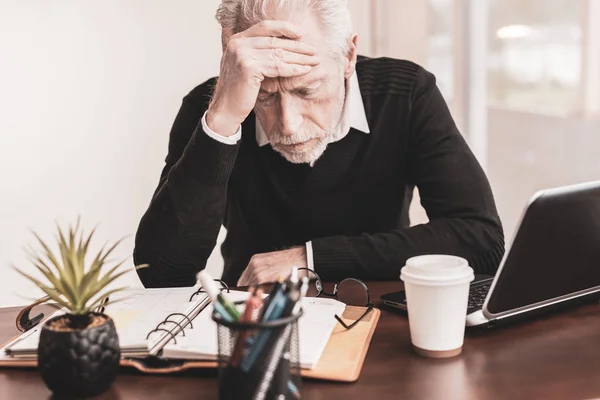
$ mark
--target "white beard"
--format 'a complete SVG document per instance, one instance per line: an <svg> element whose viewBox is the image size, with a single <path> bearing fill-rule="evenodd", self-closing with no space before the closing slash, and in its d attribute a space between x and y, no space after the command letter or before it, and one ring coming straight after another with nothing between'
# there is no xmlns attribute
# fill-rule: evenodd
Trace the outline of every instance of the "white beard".
<svg viewBox="0 0 600 400"><path fill-rule="evenodd" d="M325 129L321 129L316 126L313 126L307 129L302 129L293 135L283 135L279 132L274 131L270 133L269 138L272 148L284 157L288 161L296 164L305 163L314 164L322 155L331 141L338 136L337 131L339 130L340 120L344 104L343 92L334 113L335 117L329 125ZM309 151L293 152L279 145L290 145L305 142L316 138L317 142Z"/></svg>
<svg viewBox="0 0 600 400"><path fill-rule="evenodd" d="M272 145L273 149L283 156L288 161L295 164L306 163L314 163L325 151L329 143L329 135L320 129L318 129L318 132L314 132L315 134L310 136L307 130L303 131L302 134L291 137L287 136L285 137L286 141L280 142L276 142ZM299 143L316 138L317 142L309 151L289 151L289 149L283 148L280 144L286 145L285 144Z"/></svg>

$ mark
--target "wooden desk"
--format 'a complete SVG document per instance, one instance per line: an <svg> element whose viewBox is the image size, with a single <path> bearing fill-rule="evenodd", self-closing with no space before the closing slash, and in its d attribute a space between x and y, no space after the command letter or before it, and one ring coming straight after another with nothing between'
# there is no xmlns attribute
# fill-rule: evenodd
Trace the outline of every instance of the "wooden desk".
<svg viewBox="0 0 600 400"><path fill-rule="evenodd" d="M346 400L355 399L425 399L430 400L531 399L585 399L600 398L600 305L586 305L567 312L485 333L467 333L463 354L453 359L435 360L421 358L410 351L408 322L405 317L384 309L359 380L352 384L345 384L311 381L304 381L304 398L313 400L330 399ZM98 398L103 399L217 399L216 371L194 371L175 376L149 376L127 370L119 375L109 392ZM0 399L47 399L51 396L36 371L0 369ZM0 340L4 342L17 333L14 323L17 309L0 309ZM401 283L384 282L372 282L368 284L374 300L378 301L380 295L401 288Z"/></svg>

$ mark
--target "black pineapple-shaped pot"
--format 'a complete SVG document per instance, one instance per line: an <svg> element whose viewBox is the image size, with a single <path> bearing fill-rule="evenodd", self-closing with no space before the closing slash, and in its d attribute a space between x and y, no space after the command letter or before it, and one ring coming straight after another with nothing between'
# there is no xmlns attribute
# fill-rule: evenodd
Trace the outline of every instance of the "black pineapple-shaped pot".
<svg viewBox="0 0 600 400"><path fill-rule="evenodd" d="M93 397L107 390L116 377L119 368L120 352L119 341L113 320L104 314L96 313L91 313L83 316L63 315L52 318L45 323L41 331L38 349L38 367L45 383L50 390L58 396L72 398Z"/></svg>

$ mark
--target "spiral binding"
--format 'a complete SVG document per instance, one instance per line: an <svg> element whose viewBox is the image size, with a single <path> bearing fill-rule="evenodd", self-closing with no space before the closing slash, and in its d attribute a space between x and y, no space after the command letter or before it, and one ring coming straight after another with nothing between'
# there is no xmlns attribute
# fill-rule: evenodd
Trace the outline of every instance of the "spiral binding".
<svg viewBox="0 0 600 400"><path fill-rule="evenodd" d="M220 288L221 292L225 289L228 294L230 291L230 290L227 284L221 280L219 279L214 279L215 282L218 282L223 286ZM204 293L203 287L200 287L197 291L192 294L189 300L189 302L191 302L194 296L201 293Z"/></svg>
<svg viewBox="0 0 600 400"><path fill-rule="evenodd" d="M177 334L181 332L183 337L185 334L184 329L189 325L191 329L193 329L192 320L185 314L176 312L170 314L153 329L147 333L146 339L148 339L152 333L159 331L163 331L168 333L171 337L171 338L174 342L174 344L177 344L176 339ZM228 285L220 279L214 279L214 281L218 282L223 286L219 289L222 291L230 292ZM169 318L176 315L180 315L187 320L185 323L169 320ZM189 300L190 303L193 300L194 296L205 292L201 286L197 291L192 294ZM169 329L162 328L161 326L168 323L171 323L175 325ZM181 330L175 335L174 330L177 326Z"/></svg>
<svg viewBox="0 0 600 400"><path fill-rule="evenodd" d="M156 328L152 330L148 333L148 334L146 338L147 340L151 334L152 333L158 331L164 331L170 334L175 344L177 344L175 336L171 330L169 330L161 328Z"/></svg>

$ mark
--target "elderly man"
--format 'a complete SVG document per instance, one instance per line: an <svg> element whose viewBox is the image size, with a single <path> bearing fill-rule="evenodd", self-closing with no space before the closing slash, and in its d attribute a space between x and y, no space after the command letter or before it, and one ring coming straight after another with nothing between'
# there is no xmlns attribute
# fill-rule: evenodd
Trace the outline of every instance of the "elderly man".
<svg viewBox="0 0 600 400"><path fill-rule="evenodd" d="M435 252L465 257L477 272L494 274L504 253L503 231L488 180L453 121L432 74L412 62L387 58L374 59L357 56L357 35L352 32L349 11L344 0L223 0L216 14L222 28L223 52L219 76L196 87L186 96L172 127L164 169L148 210L142 218L136 237L135 263L148 263L151 267L137 271L145 287L186 286L196 284L196 273L205 267L223 224L228 232L221 249L224 260L223 280L230 285L246 285L273 281L288 274L293 266L311 268L325 280L338 280L348 276L366 279L399 279L399 271L408 257ZM430 222L414 226L409 225L408 208L416 185Z"/></svg>

